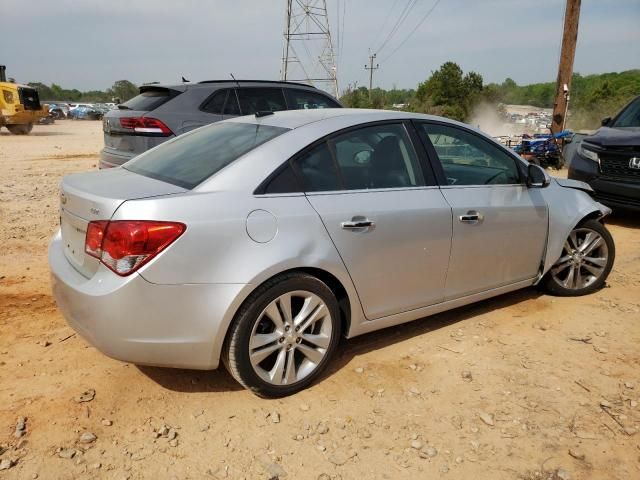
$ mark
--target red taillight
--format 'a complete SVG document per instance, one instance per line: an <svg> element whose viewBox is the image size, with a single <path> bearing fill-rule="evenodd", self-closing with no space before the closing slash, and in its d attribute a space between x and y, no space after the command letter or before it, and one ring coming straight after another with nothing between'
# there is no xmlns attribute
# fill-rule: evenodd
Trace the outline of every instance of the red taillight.
<svg viewBox="0 0 640 480"><path fill-rule="evenodd" d="M157 119L148 117L120 117L120 126L125 129L130 129L137 133L158 136L168 136L174 133L161 121Z"/></svg>
<svg viewBox="0 0 640 480"><path fill-rule="evenodd" d="M103 264L119 275L125 276L134 272L173 242L187 229L184 224L176 222L144 221L95 221L88 224L85 245L85 253L100 259Z"/></svg>
<svg viewBox="0 0 640 480"><path fill-rule="evenodd" d="M139 118L129 117L122 117L119 119L121 127L127 129L133 129L138 119Z"/></svg>
<svg viewBox="0 0 640 480"><path fill-rule="evenodd" d="M90 255L99 259L101 258L102 252L103 234L109 221L93 221L88 224L85 241L85 252Z"/></svg>

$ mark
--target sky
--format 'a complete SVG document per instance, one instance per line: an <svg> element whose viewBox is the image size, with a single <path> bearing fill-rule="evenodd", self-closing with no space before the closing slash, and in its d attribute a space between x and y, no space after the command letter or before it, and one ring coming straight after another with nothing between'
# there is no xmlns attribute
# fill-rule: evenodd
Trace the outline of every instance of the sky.
<svg viewBox="0 0 640 480"><path fill-rule="evenodd" d="M147 82L176 83L183 76L193 81L209 79L228 79L231 72L236 78L279 79L280 74L286 6L285 0L0 0L0 14L3 40L0 44L0 64L7 64L7 74L22 83L38 81L81 90L106 89L119 79L128 79L137 84ZM507 76L522 84L556 80L565 0L440 0L425 21L417 25L438 0L327 0L331 31L336 51L339 87L342 92L349 84L368 85L368 73L364 67L370 51L376 52L379 69L374 71L374 87L414 88L447 60L457 62L465 72L471 70L480 73L486 82L502 82ZM640 67L640 0L582 0L578 40L574 71L584 74L621 71ZM404 8L411 3L411 9L405 20L381 48Z"/></svg>

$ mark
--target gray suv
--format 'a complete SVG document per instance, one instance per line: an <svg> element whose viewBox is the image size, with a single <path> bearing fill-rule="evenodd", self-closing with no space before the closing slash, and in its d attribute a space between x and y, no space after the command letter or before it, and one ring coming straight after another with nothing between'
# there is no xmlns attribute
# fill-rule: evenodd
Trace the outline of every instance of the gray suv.
<svg viewBox="0 0 640 480"><path fill-rule="evenodd" d="M326 93L312 86L292 82L251 80L214 80L197 83L166 86L155 84L141 86L139 95L106 114L103 119L103 126L105 146L101 152L100 169L120 166L137 155L170 139L199 127L236 116L285 110L331 108L340 108L338 101Z"/></svg>

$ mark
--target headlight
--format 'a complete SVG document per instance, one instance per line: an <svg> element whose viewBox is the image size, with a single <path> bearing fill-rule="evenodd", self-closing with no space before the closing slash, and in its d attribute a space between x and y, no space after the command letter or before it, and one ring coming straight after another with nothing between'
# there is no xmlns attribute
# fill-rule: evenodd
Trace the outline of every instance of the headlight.
<svg viewBox="0 0 640 480"><path fill-rule="evenodd" d="M600 161L598 154L594 151L587 148L585 148L583 143L581 143L578 148L578 154L585 158L589 159L593 161L598 162Z"/></svg>
<svg viewBox="0 0 640 480"><path fill-rule="evenodd" d="M3 94L5 102L11 104L13 103L13 93L9 91L5 90L3 90Z"/></svg>

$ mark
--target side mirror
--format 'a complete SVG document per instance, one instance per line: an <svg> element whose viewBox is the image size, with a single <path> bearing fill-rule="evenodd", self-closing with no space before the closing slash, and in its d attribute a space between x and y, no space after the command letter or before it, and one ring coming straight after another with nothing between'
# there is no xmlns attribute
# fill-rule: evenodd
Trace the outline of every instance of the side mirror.
<svg viewBox="0 0 640 480"><path fill-rule="evenodd" d="M601 125L604 126L608 126L611 121L612 118L611 117L607 117L603 119L602 118Z"/></svg>
<svg viewBox="0 0 640 480"><path fill-rule="evenodd" d="M534 164L529 164L527 172L527 186L531 188L544 188L550 185L551 179L545 170L539 166Z"/></svg>

